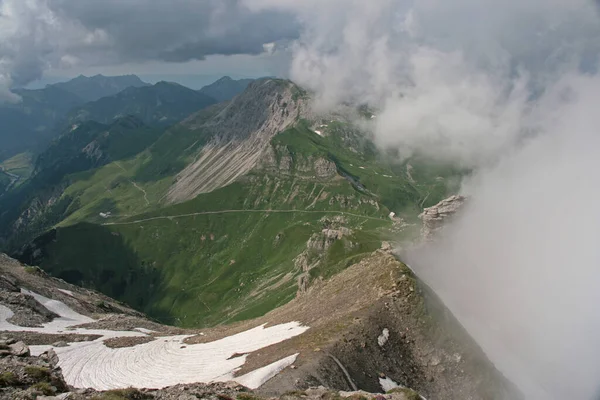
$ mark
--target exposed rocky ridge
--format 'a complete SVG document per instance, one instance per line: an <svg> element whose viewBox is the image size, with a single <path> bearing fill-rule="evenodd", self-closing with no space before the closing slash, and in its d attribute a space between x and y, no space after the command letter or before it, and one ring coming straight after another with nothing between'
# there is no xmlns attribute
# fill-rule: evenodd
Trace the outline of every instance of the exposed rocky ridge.
<svg viewBox="0 0 600 400"><path fill-rule="evenodd" d="M514 400L522 398L519 393L493 366L482 351L432 292L418 281L407 267L395 259L388 245L385 250L378 251L327 280L317 280L293 301L256 320L229 326L222 326L190 339L189 343L208 342L262 323L275 324L293 320L311 327L309 331L300 336L249 355L240 374L276 359L279 353L292 351L301 353L292 367L285 369L258 390L260 394L270 396L289 391L303 391L310 387L321 385L339 390L353 390L353 385L368 392L381 391L381 379L388 378L397 383L414 389L426 398L437 399L492 399ZM380 339L386 330L388 335L382 345Z"/></svg>
<svg viewBox="0 0 600 400"><path fill-rule="evenodd" d="M271 145L265 148L263 156L260 161L260 168L268 172L284 175L292 175L299 179L313 179L328 180L334 178L337 174L337 168L334 162L324 157L312 156L305 157L301 155L292 156L289 150L284 146Z"/></svg>
<svg viewBox="0 0 600 400"><path fill-rule="evenodd" d="M425 209L419 216L423 223L422 231L422 235L425 240L431 240L436 233L440 231L461 208L467 199L463 196L455 195L445 199L431 207Z"/></svg>
<svg viewBox="0 0 600 400"><path fill-rule="evenodd" d="M323 217L321 220L323 227L322 231L313 234L306 243L306 249L294 259L295 266L302 272L298 278L298 293L301 294L306 292L310 283L310 271L319 266L322 261L326 251L330 249L333 244L338 241L343 240L346 247L353 247L352 237L353 231L345 226L347 220L342 216L336 216L332 218Z"/></svg>
<svg viewBox="0 0 600 400"><path fill-rule="evenodd" d="M263 79L251 83L245 91L234 99L214 117L198 124L196 115L181 123L191 130L202 129L208 132L213 139L199 151L195 161L178 174L176 183L170 188L167 197L170 202L181 202L231 183L254 168L264 156L270 141L274 136L294 123L308 108L307 102L297 94L300 90L292 82L273 79Z"/></svg>
<svg viewBox="0 0 600 400"><path fill-rule="evenodd" d="M39 268L24 265L0 252L0 304L9 307L15 314L12 322L21 326L36 326L52 319L56 316L43 307L30 296L20 293L20 288L26 288L49 298L58 299L76 311L85 315L114 314L120 314L122 319L125 316L141 318L143 314L128 307L106 296L92 290L85 289L69 284L62 280L51 277Z"/></svg>
<svg viewBox="0 0 600 400"><path fill-rule="evenodd" d="M358 388L374 394L382 390L381 378L414 389L427 398L460 399L518 399L519 395L486 358L484 354L435 296L415 279L410 270L395 259L388 245L327 280L318 280L293 301L256 320L202 331L201 335L190 338L189 343L208 342L264 324L278 324L296 320L312 328L301 335L250 354L239 373L243 374L279 359L282 354L300 353L293 367L285 369L260 388L257 393L262 396L279 396L288 391L307 391L298 398L310 398L310 388L321 385L333 389L333 394ZM102 296L49 277L32 267L25 267L5 256L0 256L1 276L0 283L10 291L14 286L25 285L51 298L58 298L75 309L84 310L91 315L105 308L96 299L102 299L116 308L121 306ZM149 399L169 399L202 391L216 395L224 387L199 384L178 386L157 391L143 390L139 391ZM349 233L343 226L343 218L324 219L322 237L311 242L317 250ZM134 315L130 317L110 318L93 323L94 327L127 328L118 324L130 318L137 318L130 326L138 326L140 319ZM7 398L31 398L31 386L13 386ZM88 399L102 394L89 390L72 391L72 398ZM40 363L35 358L20 358L16 363ZM17 332L11 332L11 339L20 339ZM23 340L40 340L27 337L23 334ZM122 307L123 312L135 315ZM14 355L5 359L14 361Z"/></svg>

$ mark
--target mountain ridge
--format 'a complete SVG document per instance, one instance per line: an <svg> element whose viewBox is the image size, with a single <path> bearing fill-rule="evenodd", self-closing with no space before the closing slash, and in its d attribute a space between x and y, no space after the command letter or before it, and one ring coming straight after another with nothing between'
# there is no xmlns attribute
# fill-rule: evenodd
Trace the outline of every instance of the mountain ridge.
<svg viewBox="0 0 600 400"><path fill-rule="evenodd" d="M256 79L243 79L235 80L228 76L224 76L211 84L205 86L199 90L201 92L215 99L219 102L228 101L245 90L249 84L250 84Z"/></svg>

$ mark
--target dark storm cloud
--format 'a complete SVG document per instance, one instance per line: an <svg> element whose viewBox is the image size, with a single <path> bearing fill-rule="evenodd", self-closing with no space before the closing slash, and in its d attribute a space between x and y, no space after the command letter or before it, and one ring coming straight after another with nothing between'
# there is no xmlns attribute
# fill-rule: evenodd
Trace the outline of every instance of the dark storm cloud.
<svg viewBox="0 0 600 400"><path fill-rule="evenodd" d="M298 25L292 14L270 11L255 13L250 11L237 0L180 0L162 1L132 0L83 1L79 0L50 0L50 8L65 19L78 22L89 31L107 33L107 41L103 45L114 61L131 61L160 60L180 62L197 59L202 59L208 55L257 54L263 51L262 44L284 39L292 39L298 36Z"/></svg>
<svg viewBox="0 0 600 400"><path fill-rule="evenodd" d="M118 65L123 63L152 61L183 62L193 60L201 60L210 55L258 54L263 52L263 44L297 38L299 34L299 25L293 13L282 10L251 11L239 0L0 0L0 100L16 100L7 88L23 85L41 77L46 69L67 69L74 66L83 67L98 65Z"/></svg>

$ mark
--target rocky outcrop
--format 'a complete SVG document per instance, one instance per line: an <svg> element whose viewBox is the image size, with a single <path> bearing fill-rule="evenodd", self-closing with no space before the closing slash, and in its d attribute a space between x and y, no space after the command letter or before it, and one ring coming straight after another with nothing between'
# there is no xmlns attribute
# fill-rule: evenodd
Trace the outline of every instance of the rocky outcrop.
<svg viewBox="0 0 600 400"><path fill-rule="evenodd" d="M423 239L431 240L436 233L459 211L466 201L465 196L455 195L445 199L431 207L425 209L419 216L423 223L422 232Z"/></svg>
<svg viewBox="0 0 600 400"><path fill-rule="evenodd" d="M16 325L26 327L38 327L45 323L52 321L57 315L49 311L38 302L31 296L23 293L0 290L0 305L7 307L15 314L7 320Z"/></svg>
<svg viewBox="0 0 600 400"><path fill-rule="evenodd" d="M351 246L353 245L349 238L354 232L343 225L347 221L341 216L330 218L325 217L321 219L324 227L321 231L313 234L307 242L305 250L294 259L295 267L303 272L298 278L298 293L305 293L309 284L309 272L320 265L322 259L334 243L343 239L347 241L347 245Z"/></svg>
<svg viewBox="0 0 600 400"><path fill-rule="evenodd" d="M169 190L167 197L170 202L181 202L232 183L258 165L263 158L274 160L269 154L269 143L274 136L292 125L308 108L307 101L296 96L297 87L292 82L276 79L262 79L254 82L241 94L235 98L216 115L206 121L198 122L196 115L189 118L181 124L191 130L202 129L212 138L195 157L196 161L189 165L177 175L176 182Z"/></svg>
<svg viewBox="0 0 600 400"><path fill-rule="evenodd" d="M151 330L161 325L142 319L143 314L128 307L106 296L92 290L85 289L69 284L62 280L50 276L40 269L22 264L0 252L0 304L10 309L14 314L7 320L16 325L27 327L36 327L51 321L57 316L44 307L30 295L21 293L21 288L27 289L44 296L62 301L76 311L85 315L100 314L104 315L113 314L119 314L114 319L120 320L122 326L129 324L134 326L134 322L129 322L131 318L138 323L146 322ZM146 325L135 325L142 327Z"/></svg>

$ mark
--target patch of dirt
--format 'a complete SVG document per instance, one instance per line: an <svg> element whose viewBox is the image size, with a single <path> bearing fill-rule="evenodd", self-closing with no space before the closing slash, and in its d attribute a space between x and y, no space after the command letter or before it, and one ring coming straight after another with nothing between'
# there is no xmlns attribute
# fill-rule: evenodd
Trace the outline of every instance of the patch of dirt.
<svg viewBox="0 0 600 400"><path fill-rule="evenodd" d="M69 343L91 341L98 339L101 336L97 335L64 334L50 334L31 332L16 332L0 331L0 338L5 339L12 339L16 341L22 341L29 346L36 345L50 345L61 342Z"/></svg>
<svg viewBox="0 0 600 400"><path fill-rule="evenodd" d="M180 328L163 325L150 321L146 319L134 316L117 315L108 315L97 321L76 326L76 328L93 329L120 331L135 331L137 327L153 331L152 335L160 336L169 335L180 335L193 334L197 333L197 330L193 331Z"/></svg>
<svg viewBox="0 0 600 400"><path fill-rule="evenodd" d="M103 342L107 347L112 348L120 348L133 347L137 345L148 343L157 339L150 336L142 336L140 337L124 337L112 338L108 339Z"/></svg>

